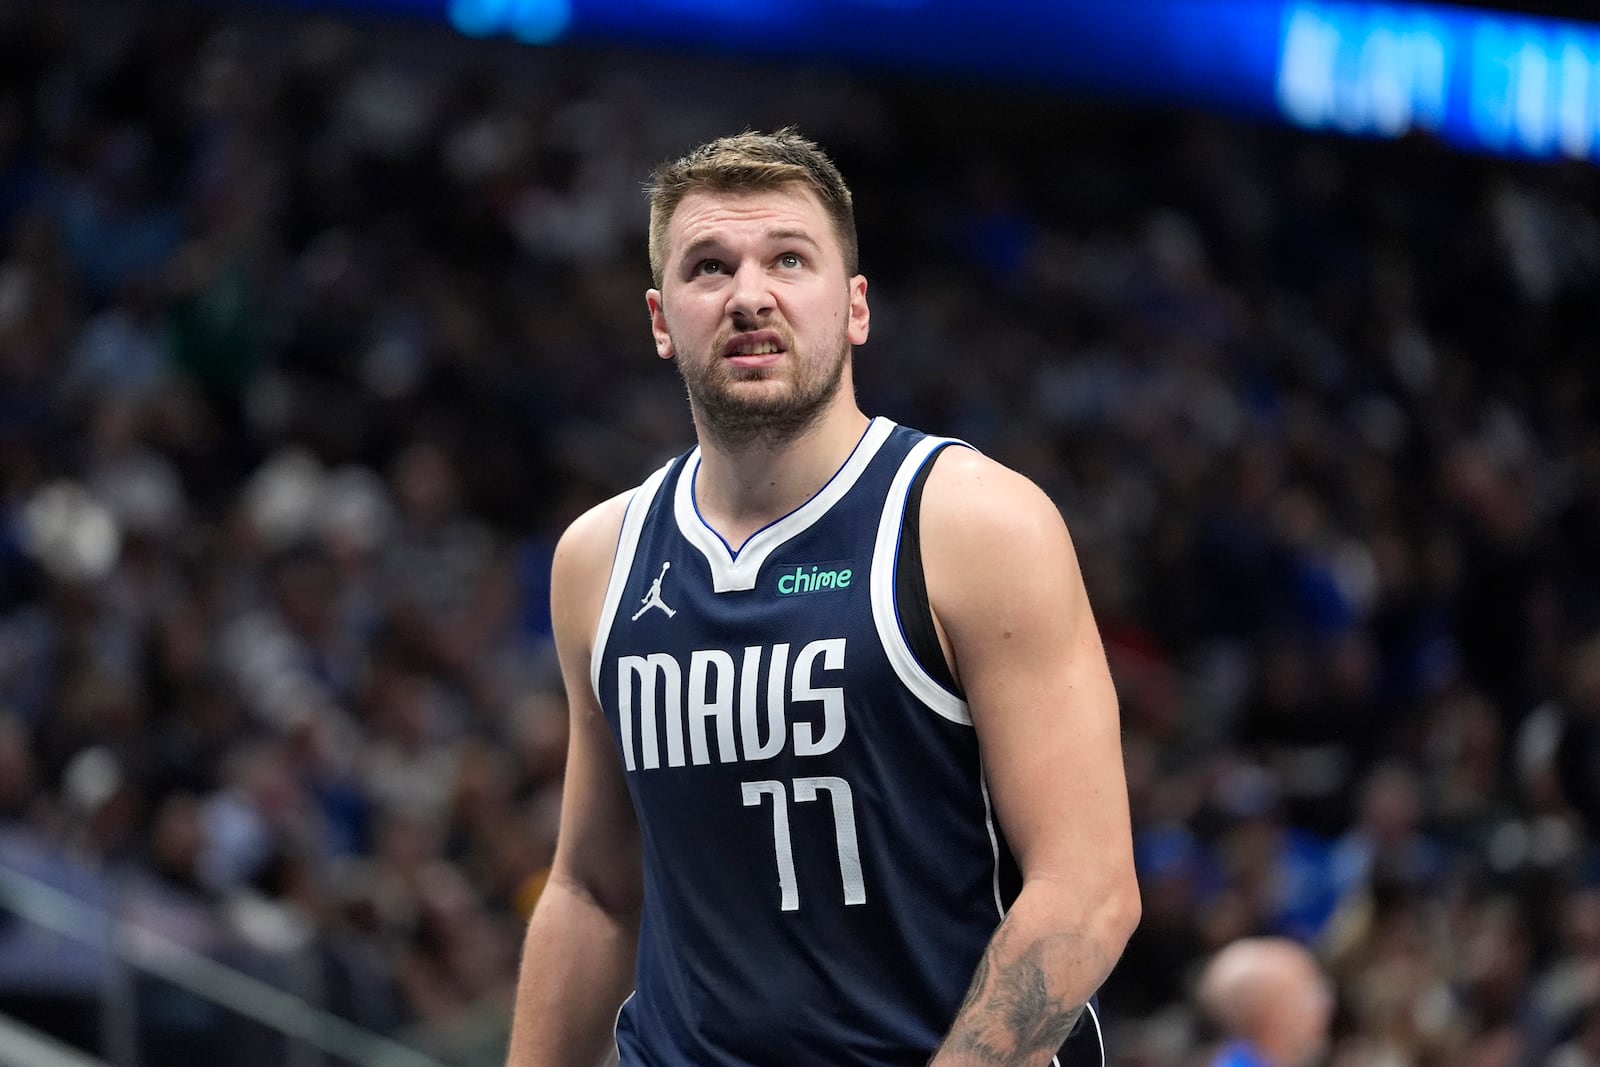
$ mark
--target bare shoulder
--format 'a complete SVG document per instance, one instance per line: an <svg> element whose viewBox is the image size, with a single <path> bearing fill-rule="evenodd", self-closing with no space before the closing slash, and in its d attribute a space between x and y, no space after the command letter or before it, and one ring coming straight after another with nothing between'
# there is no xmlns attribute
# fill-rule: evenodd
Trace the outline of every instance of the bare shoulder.
<svg viewBox="0 0 1600 1067"><path fill-rule="evenodd" d="M1038 485L1018 472L969 449L952 448L940 455L926 483L920 516L923 563L930 603L937 624L952 640L958 660L965 648L968 669L972 664L972 638L991 636L1007 640L1022 631L1041 633L1060 622L1070 624L1087 617L1081 570L1067 527L1056 505Z"/></svg>
<svg viewBox="0 0 1600 1067"><path fill-rule="evenodd" d="M593 634L632 491L629 490L592 507L570 523L557 544L552 563L552 613L558 642L583 637L585 641Z"/></svg>
<svg viewBox="0 0 1600 1067"><path fill-rule="evenodd" d="M936 461L925 486L921 515L924 537L935 552L942 548L971 549L986 545L993 554L1013 549L1026 550L1067 541L1066 528L1058 509L1038 485L1024 475L972 449L959 447L944 449Z"/></svg>
<svg viewBox="0 0 1600 1067"><path fill-rule="evenodd" d="M572 522L563 533L556 547L556 567L585 570L600 564L608 569L615 550L628 505L635 490L628 490L591 507Z"/></svg>

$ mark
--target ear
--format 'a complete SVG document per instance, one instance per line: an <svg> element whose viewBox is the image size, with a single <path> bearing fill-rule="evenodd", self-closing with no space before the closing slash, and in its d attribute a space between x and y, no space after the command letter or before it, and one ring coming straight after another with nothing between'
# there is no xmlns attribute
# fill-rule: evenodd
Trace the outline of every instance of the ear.
<svg viewBox="0 0 1600 1067"><path fill-rule="evenodd" d="M850 280L850 307L847 338L852 345L863 345L868 339L870 321L870 310L866 299L867 281L864 276L857 275Z"/></svg>
<svg viewBox="0 0 1600 1067"><path fill-rule="evenodd" d="M646 292L646 301L650 316L652 332L659 359L673 359L675 353L666 322L662 299L660 291L652 288Z"/></svg>

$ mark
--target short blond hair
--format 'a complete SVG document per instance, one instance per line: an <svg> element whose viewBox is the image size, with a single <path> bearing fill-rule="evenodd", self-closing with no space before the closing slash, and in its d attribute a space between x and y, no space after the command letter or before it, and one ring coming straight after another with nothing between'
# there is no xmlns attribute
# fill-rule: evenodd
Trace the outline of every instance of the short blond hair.
<svg viewBox="0 0 1600 1067"><path fill-rule="evenodd" d="M731 193L768 191L799 183L814 191L831 220L840 245L847 276L858 273L859 252L851 193L837 167L817 144L799 134L792 126L769 133L746 132L715 139L656 169L650 184L649 260L654 283L658 288L664 279L667 232L673 214L685 196L693 192Z"/></svg>

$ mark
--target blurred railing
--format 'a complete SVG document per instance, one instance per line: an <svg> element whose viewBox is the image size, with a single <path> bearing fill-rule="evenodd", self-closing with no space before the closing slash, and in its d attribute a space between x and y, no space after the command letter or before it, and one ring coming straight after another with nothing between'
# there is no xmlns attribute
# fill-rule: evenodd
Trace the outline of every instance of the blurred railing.
<svg viewBox="0 0 1600 1067"><path fill-rule="evenodd" d="M103 911L26 874L0 864L0 908L59 935L106 953L112 966L102 995L100 1028L104 1055L117 1067L138 1067L138 1008L133 992L133 971L142 972L284 1036L287 1043L286 1067L323 1067L333 1063L369 1067L447 1067L439 1061L310 1004L306 1000L207 957L169 937ZM81 1056L28 1029L0 1022L0 1067L105 1067L101 1062Z"/></svg>
<svg viewBox="0 0 1600 1067"><path fill-rule="evenodd" d="M93 1058L7 1016L0 1015L0 1067L112 1067L105 1061Z"/></svg>

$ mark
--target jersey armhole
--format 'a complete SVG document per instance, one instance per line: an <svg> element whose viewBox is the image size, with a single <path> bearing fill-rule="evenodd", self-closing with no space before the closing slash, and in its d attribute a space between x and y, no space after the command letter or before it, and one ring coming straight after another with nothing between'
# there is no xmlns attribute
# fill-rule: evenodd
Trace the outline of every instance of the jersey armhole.
<svg viewBox="0 0 1600 1067"><path fill-rule="evenodd" d="M929 677L951 693L964 699L964 694L953 676L939 640L929 601L920 545L920 505L925 485L935 462L951 442L940 446L930 454L918 470L908 489L901 524L895 563L894 595L896 610L907 645L918 663Z"/></svg>

